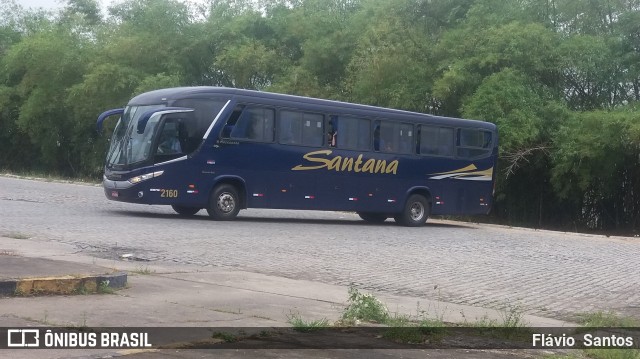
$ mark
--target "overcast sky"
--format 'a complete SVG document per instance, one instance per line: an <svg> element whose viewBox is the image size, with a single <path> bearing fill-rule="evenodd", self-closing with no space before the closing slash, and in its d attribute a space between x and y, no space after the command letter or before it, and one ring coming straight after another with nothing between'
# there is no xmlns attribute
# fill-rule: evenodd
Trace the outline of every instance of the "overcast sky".
<svg viewBox="0 0 640 359"><path fill-rule="evenodd" d="M64 0L14 0L19 4L25 8L43 8L49 10L51 10L63 7ZM101 7L104 14L106 14L107 7L114 4L118 4L126 0L97 0ZM200 3L204 3L204 0L182 0L182 2ZM5 0L0 0L1 2Z"/></svg>
<svg viewBox="0 0 640 359"><path fill-rule="evenodd" d="M43 8L49 10L60 8L64 5L61 4L65 1L63 0L16 0L16 2L25 8ZM121 0L97 0L102 6L103 11L106 11L107 6L113 3L119 3Z"/></svg>
<svg viewBox="0 0 640 359"><path fill-rule="evenodd" d="M33 7L34 8L42 7L46 9L50 9L58 7L60 7L60 4L56 1L58 0L16 0L19 4L25 8Z"/></svg>

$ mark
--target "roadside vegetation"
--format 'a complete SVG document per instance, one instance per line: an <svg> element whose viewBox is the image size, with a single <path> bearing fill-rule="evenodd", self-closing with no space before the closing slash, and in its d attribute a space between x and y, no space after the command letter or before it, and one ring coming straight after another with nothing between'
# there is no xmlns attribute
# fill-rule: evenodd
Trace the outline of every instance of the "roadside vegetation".
<svg viewBox="0 0 640 359"><path fill-rule="evenodd" d="M417 313L413 315L391 313L383 302L370 293L363 293L352 286L349 290L349 297L340 319L332 324L325 318L318 320L305 320L297 313L289 315L289 322L296 331L307 333L320 331L330 328L339 329L343 327L376 327L385 339L404 344L427 344L437 345L453 336L458 344L471 340L477 344L484 342L487 347L491 347L492 343L499 345L510 343L515 346L529 347L534 331L524 319L524 309L517 305L509 305L502 312L499 320L486 317L478 318L457 323L450 323L443 320L444 313L429 314L418 307ZM640 349L585 349L583 350L572 350L567 354L541 354L540 358L551 359L640 359ZM629 327L636 328L640 325L635 319L620 316L611 311L605 312L601 311L581 314L580 328L576 328L576 333L592 328L618 328Z"/></svg>

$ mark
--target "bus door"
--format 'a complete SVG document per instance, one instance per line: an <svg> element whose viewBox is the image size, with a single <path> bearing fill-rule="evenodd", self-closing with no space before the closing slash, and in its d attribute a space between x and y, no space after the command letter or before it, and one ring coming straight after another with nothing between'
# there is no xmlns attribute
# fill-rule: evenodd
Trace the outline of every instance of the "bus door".
<svg viewBox="0 0 640 359"><path fill-rule="evenodd" d="M194 123L193 109L172 107L168 107L154 110L142 115L137 124L137 129L131 134L127 148L127 155L135 162L153 164L153 169L144 168L154 176L142 176L138 178L139 186L143 195L139 195L139 198L145 197L150 203L192 205L201 201L195 196L188 194L188 178L195 179L199 177L196 169L183 161L190 152L188 130L189 125ZM154 181L147 181L152 177Z"/></svg>
<svg viewBox="0 0 640 359"><path fill-rule="evenodd" d="M218 177L228 177L241 179L245 184L248 203L249 207L263 208L269 206L269 201L273 191L269 186L270 178L277 172L278 164L278 155L274 140L275 112L273 108L257 105L237 105L222 130L220 137L216 143L215 167Z"/></svg>

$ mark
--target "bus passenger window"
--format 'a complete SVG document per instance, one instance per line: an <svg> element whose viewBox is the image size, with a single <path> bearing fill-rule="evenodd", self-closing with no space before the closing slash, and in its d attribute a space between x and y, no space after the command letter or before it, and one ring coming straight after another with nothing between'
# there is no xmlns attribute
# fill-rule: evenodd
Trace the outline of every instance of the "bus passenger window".
<svg viewBox="0 0 640 359"><path fill-rule="evenodd" d="M422 125L420 133L420 154L424 155L445 156L453 156L453 128L435 127Z"/></svg>
<svg viewBox="0 0 640 359"><path fill-rule="evenodd" d="M299 112L295 111L284 110L280 112L279 125L278 123L279 142L283 144L301 145L308 146L314 146L319 147L323 145L323 115Z"/></svg>
<svg viewBox="0 0 640 359"><path fill-rule="evenodd" d="M457 139L456 143L458 147L457 152L457 157L470 158L476 158L489 155L491 152L490 146L492 142L491 132L478 129L458 129Z"/></svg>
<svg viewBox="0 0 640 359"><path fill-rule="evenodd" d="M240 105L234 109L234 110L227 121L222 131L221 136L223 138L231 138L232 134L233 133L236 125L241 114L244 109L244 106ZM237 134L237 132L234 133Z"/></svg>
<svg viewBox="0 0 640 359"><path fill-rule="evenodd" d="M275 115L273 109L261 108L257 107L253 108L246 107L238 116L238 109L236 109L223 130L223 137L225 132L229 132L229 138L236 139L242 139L265 142L272 142L274 135L274 125Z"/></svg>
<svg viewBox="0 0 640 359"><path fill-rule="evenodd" d="M374 148L379 151L389 153L397 153L408 154L413 153L413 148L414 140L413 133L414 133L412 124L403 123L388 121L376 121L379 125L375 124L374 137ZM377 135L376 132L380 132Z"/></svg>
<svg viewBox="0 0 640 359"><path fill-rule="evenodd" d="M348 117L340 117L337 121L337 131L333 134L336 139L335 146L342 149L363 150L370 150L371 134L371 125L369 119L364 119Z"/></svg>

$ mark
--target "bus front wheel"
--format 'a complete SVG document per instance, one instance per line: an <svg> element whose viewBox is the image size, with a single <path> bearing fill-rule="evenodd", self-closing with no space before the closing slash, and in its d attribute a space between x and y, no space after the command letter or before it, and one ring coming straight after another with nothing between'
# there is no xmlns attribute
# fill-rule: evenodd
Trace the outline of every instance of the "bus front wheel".
<svg viewBox="0 0 640 359"><path fill-rule="evenodd" d="M176 205L172 205L173 210L182 216L193 216L202 208L188 207Z"/></svg>
<svg viewBox="0 0 640 359"><path fill-rule="evenodd" d="M387 218L387 215L379 213L365 212L357 212L357 213L360 217L362 219L367 222L376 223L380 223L384 222Z"/></svg>
<svg viewBox="0 0 640 359"><path fill-rule="evenodd" d="M222 184L215 187L211 195L209 206L207 209L209 216L215 220L233 220L237 215L240 209L240 201L237 189L233 186L228 184Z"/></svg>
<svg viewBox="0 0 640 359"><path fill-rule="evenodd" d="M398 224L405 226L414 227L422 226L426 221L429 215L429 204L427 200L424 196L417 194L412 194L408 199L402 212L393 217Z"/></svg>

